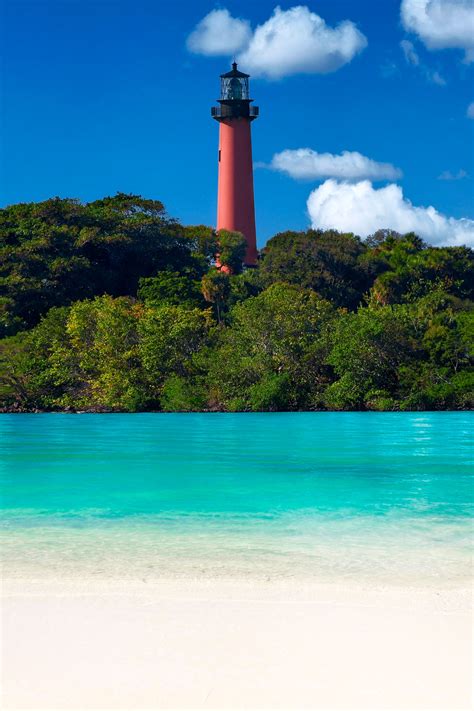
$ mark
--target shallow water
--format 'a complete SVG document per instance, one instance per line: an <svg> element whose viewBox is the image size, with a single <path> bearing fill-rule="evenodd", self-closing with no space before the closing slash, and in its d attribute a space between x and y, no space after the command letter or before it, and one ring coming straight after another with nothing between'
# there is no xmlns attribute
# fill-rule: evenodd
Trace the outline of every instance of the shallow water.
<svg viewBox="0 0 474 711"><path fill-rule="evenodd" d="M0 462L4 575L33 577L84 576L150 579L162 577L237 577L274 579L299 578L455 585L466 581L472 571L470 554L473 509L472 454L473 414L467 413L264 413L234 414L0 415Z"/></svg>

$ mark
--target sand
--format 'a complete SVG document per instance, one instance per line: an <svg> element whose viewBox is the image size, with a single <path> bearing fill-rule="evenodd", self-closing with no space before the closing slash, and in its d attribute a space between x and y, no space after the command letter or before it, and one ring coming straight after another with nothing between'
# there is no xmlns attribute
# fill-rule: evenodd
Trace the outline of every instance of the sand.
<svg viewBox="0 0 474 711"><path fill-rule="evenodd" d="M4 709L254 709L444 709L452 711L471 708L472 633L469 590L388 588L289 581L285 583L214 580L200 581L40 581L5 580L2 595L2 668Z"/></svg>

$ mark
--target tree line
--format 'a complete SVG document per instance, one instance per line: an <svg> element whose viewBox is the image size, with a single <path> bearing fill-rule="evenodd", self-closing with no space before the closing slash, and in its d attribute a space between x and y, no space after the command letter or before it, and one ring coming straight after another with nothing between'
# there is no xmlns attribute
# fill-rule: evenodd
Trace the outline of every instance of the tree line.
<svg viewBox="0 0 474 711"><path fill-rule="evenodd" d="M14 205L0 210L0 408L4 411L217 411L466 409L473 406L474 252L466 247L430 247L413 233L402 235L383 229L364 241L352 233L314 230L280 233L269 240L255 269L242 269L245 242L241 234L221 230L218 236L207 226L184 226L168 216L161 202L122 193L92 202L55 198L44 202ZM219 263L230 268L228 273L215 267L217 254Z"/></svg>

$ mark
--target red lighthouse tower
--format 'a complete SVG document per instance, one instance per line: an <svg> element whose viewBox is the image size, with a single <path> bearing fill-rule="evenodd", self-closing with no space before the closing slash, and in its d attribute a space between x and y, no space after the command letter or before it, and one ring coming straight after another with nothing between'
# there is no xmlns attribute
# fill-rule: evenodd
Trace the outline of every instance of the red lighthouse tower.
<svg viewBox="0 0 474 711"><path fill-rule="evenodd" d="M218 101L220 106L211 108L211 115L220 123L219 141L217 230L222 229L241 232L247 241L247 249L244 263L248 266L256 266L257 256L253 180L252 150L251 143L251 123L259 114L258 107L252 106L249 96L249 75L239 71L234 61L231 71L221 75L221 95Z"/></svg>

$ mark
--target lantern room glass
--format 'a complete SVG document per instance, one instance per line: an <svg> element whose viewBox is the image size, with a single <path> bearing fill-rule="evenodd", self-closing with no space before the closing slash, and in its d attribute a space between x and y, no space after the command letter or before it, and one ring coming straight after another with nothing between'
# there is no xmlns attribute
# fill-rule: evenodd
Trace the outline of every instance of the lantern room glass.
<svg viewBox="0 0 474 711"><path fill-rule="evenodd" d="M227 101L228 100L235 100L240 101L244 100L249 101L249 82L247 77L241 77L234 76L230 77L221 77L221 100Z"/></svg>

